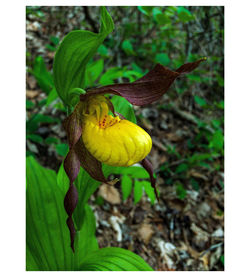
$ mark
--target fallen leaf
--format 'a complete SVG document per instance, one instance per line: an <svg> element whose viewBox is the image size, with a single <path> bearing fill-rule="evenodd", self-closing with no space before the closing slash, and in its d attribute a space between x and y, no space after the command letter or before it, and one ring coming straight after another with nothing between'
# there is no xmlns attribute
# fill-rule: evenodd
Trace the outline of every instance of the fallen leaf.
<svg viewBox="0 0 250 277"><path fill-rule="evenodd" d="M198 172L192 169L192 170L189 171L189 176L190 176L201 179L207 181L208 179L206 175L205 177L205 175Z"/></svg>
<svg viewBox="0 0 250 277"><path fill-rule="evenodd" d="M29 86L30 89L32 90L36 88L36 83L37 85L36 78L35 80L34 76L30 75L31 76L27 76L27 82Z"/></svg>
<svg viewBox="0 0 250 277"><path fill-rule="evenodd" d="M31 99L36 97L39 93L38 91L34 90L26 90L26 94L27 98L30 98Z"/></svg>
<svg viewBox="0 0 250 277"><path fill-rule="evenodd" d="M170 133L166 134L167 139L173 142L178 142L182 140L183 138L175 133Z"/></svg>
<svg viewBox="0 0 250 277"><path fill-rule="evenodd" d="M141 238L145 243L146 244L148 244L154 232L151 225L149 224L143 223L142 225L141 223L140 229L139 227L138 233Z"/></svg>
<svg viewBox="0 0 250 277"><path fill-rule="evenodd" d="M145 118L142 118L141 121L142 121L142 125L147 129L152 130L153 129L153 125L149 122L150 121Z"/></svg>
<svg viewBox="0 0 250 277"><path fill-rule="evenodd" d="M199 258L203 263L204 266L206 270L209 270L209 263L210 253L208 252L206 253L202 256Z"/></svg>
<svg viewBox="0 0 250 277"><path fill-rule="evenodd" d="M193 240L196 245L200 247L204 247L205 243L209 240L209 234L197 226L193 223L192 222L190 230L191 229L193 231L194 235Z"/></svg>
<svg viewBox="0 0 250 277"><path fill-rule="evenodd" d="M98 195L102 196L105 200L112 204L120 204L121 202L120 194L119 194L118 190L114 187L110 185L104 184L103 183L99 189Z"/></svg>

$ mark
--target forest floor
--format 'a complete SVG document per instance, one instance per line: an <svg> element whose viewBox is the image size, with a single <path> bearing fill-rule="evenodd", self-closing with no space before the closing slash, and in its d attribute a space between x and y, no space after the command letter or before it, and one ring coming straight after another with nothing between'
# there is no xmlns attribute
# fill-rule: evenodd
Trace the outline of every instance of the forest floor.
<svg viewBox="0 0 250 277"><path fill-rule="evenodd" d="M96 233L100 247L114 246L126 248L138 254L157 271L172 270L180 271L189 270L213 270L217 271L224 270L224 201L223 173L224 163L222 158L217 158L216 163L221 165L220 170L210 170L203 167L190 168L186 173L185 177L181 181L183 186L178 186L179 178L174 169L183 162L181 158L173 154L169 154L165 145L170 146L183 157L189 150L187 143L187 138L194 138L199 130L196 124L192 119L194 117L187 106L183 114L178 107L180 103L175 103L172 109L159 109L159 105L168 99L164 99L148 106L135 109L139 124L151 135L153 142L153 147L149 157L157 174L157 186L160 192L160 202L153 205L145 194L136 206L131 195L126 201L122 201L120 183L111 188L103 183L91 198L90 203L96 217L97 229ZM47 49L45 45L49 43L51 34L56 34L60 39L82 19L71 15L69 11L67 21L67 28L56 25L51 16L45 21L31 15L27 16L27 44L28 60L32 61L39 55L43 56L47 66L51 70L54 56L54 52ZM61 123L65 117L64 113L51 106L46 107L41 111L38 103L47 97L41 90L32 74L27 73L27 98L37 106L30 112L34 114L38 112L58 118L60 122L51 124L43 123L37 131L45 138L52 135L66 144L66 136ZM37 149L36 157L41 164L57 171L63 159L56 153L52 146L44 146L34 143ZM96 201L100 195L105 201L99 206ZM169 184L166 180L170 175L175 185ZM196 111L192 111L198 116L203 116ZM194 179L196 183L190 183L190 178ZM168 167L168 174L166 175L166 163Z"/></svg>

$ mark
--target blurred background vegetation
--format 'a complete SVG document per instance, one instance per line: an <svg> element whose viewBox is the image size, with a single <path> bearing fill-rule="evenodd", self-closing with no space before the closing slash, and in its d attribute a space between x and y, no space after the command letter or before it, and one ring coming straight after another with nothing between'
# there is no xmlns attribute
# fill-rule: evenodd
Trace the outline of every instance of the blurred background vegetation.
<svg viewBox="0 0 250 277"><path fill-rule="evenodd" d="M142 108L134 107L138 123L152 136L153 148L149 156L154 166L161 199L157 204L147 191L147 185L143 186L146 194L136 192L140 178L134 182L134 194L124 188L131 180L125 171L122 178L122 190L119 182L108 194L105 187L101 186L91 200L91 205L95 212L98 227L97 234L100 246L117 246L127 248L139 254L154 268L160 270L223 270L224 266L224 148L224 7L148 7L134 7L107 7L115 24L115 29L99 48L97 53L87 66L85 82L86 87L100 86L119 82L134 81L142 76L156 64L160 63L174 70L184 63L193 61L205 56L208 60L203 63L193 72L178 79L168 92L161 100ZM54 88L52 66L55 52L62 38L71 30L82 29L98 32L99 26L99 7L36 7L26 7L26 27L27 31L26 58L27 75L26 110L27 156L33 155L41 165L57 171L68 149L65 132L62 127L62 122L66 115L65 109ZM110 215L120 218L120 225L123 236L122 241L117 241L115 232L110 221Z"/></svg>

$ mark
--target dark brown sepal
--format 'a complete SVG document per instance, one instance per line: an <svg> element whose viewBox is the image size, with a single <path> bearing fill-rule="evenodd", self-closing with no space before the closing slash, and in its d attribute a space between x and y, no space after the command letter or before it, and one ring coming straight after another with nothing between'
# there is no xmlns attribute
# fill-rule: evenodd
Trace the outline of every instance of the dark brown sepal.
<svg viewBox="0 0 250 277"><path fill-rule="evenodd" d="M149 104L159 99L162 95L166 93L169 88L175 80L178 77L182 74L188 73L195 69L204 60L204 58L192 63L188 63L183 65L175 71L173 71L159 64L158 64L149 72L146 75L134 82L130 83L115 84L93 89L88 90L86 94L80 96L80 100L84 102L89 95L95 95L109 93L115 94L121 96L125 98L131 103L138 106Z"/></svg>
<svg viewBox="0 0 250 277"><path fill-rule="evenodd" d="M80 162L80 164L88 173L91 177L98 181L108 183L108 182L104 175L102 169L102 163L92 156L86 148L81 138L79 140L74 147L74 149L77 155Z"/></svg>
<svg viewBox="0 0 250 277"><path fill-rule="evenodd" d="M145 169L146 169L150 176L151 185L154 190L156 198L157 198L157 199L159 203L158 191L157 193L156 184L156 180L153 175L154 174L152 165L150 161L146 158L144 159L140 162Z"/></svg>
<svg viewBox="0 0 250 277"><path fill-rule="evenodd" d="M64 161L64 169L70 181L70 183L73 183L77 177L80 169L80 162L76 153L75 152L74 147L70 149Z"/></svg>
<svg viewBox="0 0 250 277"><path fill-rule="evenodd" d="M66 211L70 218L72 216L73 212L77 205L78 199L78 193L76 187L72 184L71 186L70 184L69 190L68 190L64 199L64 206Z"/></svg>
<svg viewBox="0 0 250 277"><path fill-rule="evenodd" d="M195 61L196 62L187 63L178 68L176 71L177 72L181 74L184 74L189 73L199 66L200 63L206 60L206 58L202 58L202 59Z"/></svg>
<svg viewBox="0 0 250 277"><path fill-rule="evenodd" d="M72 217L74 211L77 205L78 199L78 193L76 188L73 183L75 179L76 179L80 169L80 163L74 149L71 148L68 153L64 161L64 168L67 175L70 181L70 185L68 190L64 199L64 206L66 211L68 215L67 221L66 221L70 232L71 246L71 247L74 253L74 240L76 231L74 225Z"/></svg>
<svg viewBox="0 0 250 277"><path fill-rule="evenodd" d="M80 138L82 133L82 128L81 115L84 104L80 102L76 107L73 113L65 119L63 125L66 132L69 146L69 151L64 161L64 169L70 181L70 185L68 190L64 199L64 206L67 213L68 217L66 222L70 232L71 246L74 253L74 242L76 230L75 231L74 223L72 217L74 211L77 205L78 199L78 193L76 188L73 183L77 177L80 169L80 162L75 152L74 147L77 142Z"/></svg>
<svg viewBox="0 0 250 277"><path fill-rule="evenodd" d="M75 252L74 243L75 236L76 232L73 221L72 216L70 217L68 217L66 221L68 227L70 232L70 236L71 242L70 246L71 246L73 252Z"/></svg>
<svg viewBox="0 0 250 277"><path fill-rule="evenodd" d="M69 148L72 148L76 143L79 139L82 133L81 113L81 107L79 104L75 109L73 113L64 120L63 125L64 128L67 134L67 138L69 146Z"/></svg>

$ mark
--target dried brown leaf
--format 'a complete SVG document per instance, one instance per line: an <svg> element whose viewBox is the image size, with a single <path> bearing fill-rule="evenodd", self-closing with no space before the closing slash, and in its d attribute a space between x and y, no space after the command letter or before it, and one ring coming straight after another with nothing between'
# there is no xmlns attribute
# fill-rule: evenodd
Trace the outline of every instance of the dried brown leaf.
<svg viewBox="0 0 250 277"><path fill-rule="evenodd" d="M102 184L99 189L98 194L99 195L101 196L108 202L115 205L116 204L120 204L121 202L121 200L119 192L116 188L110 185L104 184Z"/></svg>
<svg viewBox="0 0 250 277"><path fill-rule="evenodd" d="M140 227L139 228L138 233L140 237L145 243L146 244L148 244L151 238L154 233L154 231L151 225L150 224L142 223Z"/></svg>

